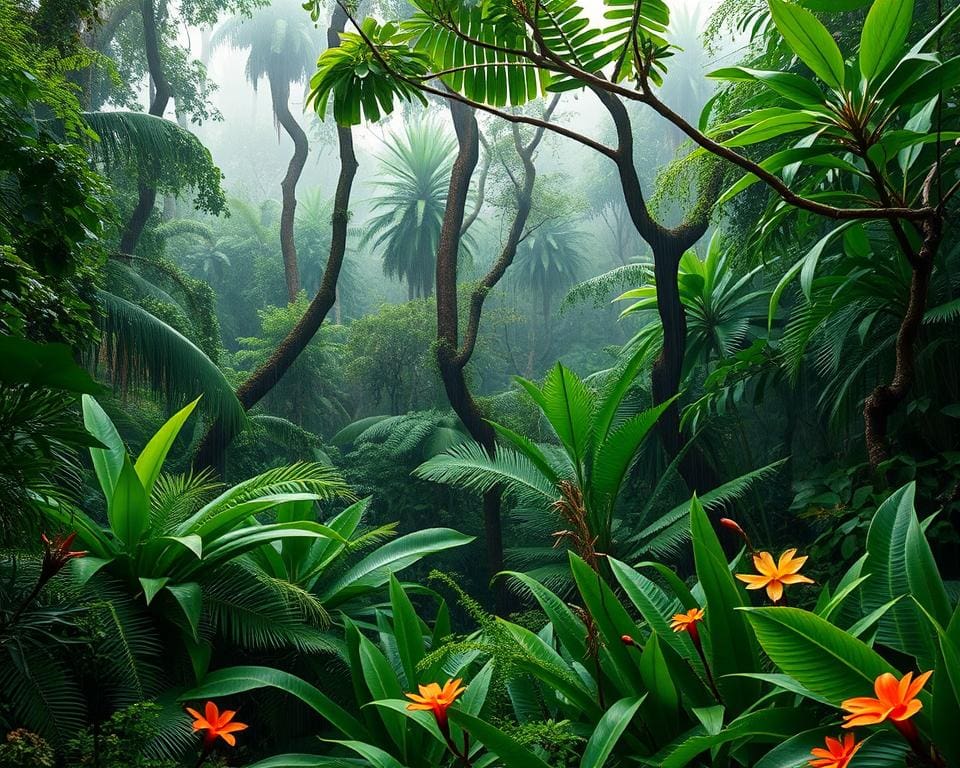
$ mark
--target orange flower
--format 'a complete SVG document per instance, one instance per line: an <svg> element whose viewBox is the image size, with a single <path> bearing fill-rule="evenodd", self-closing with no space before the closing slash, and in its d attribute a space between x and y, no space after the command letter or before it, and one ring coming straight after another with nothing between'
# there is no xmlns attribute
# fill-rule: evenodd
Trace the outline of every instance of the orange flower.
<svg viewBox="0 0 960 768"><path fill-rule="evenodd" d="M809 765L813 768L846 768L855 754L862 747L862 742L856 742L853 733L848 733L843 736L843 740L826 737L825 741L826 749L815 748L810 751L816 759L809 760Z"/></svg>
<svg viewBox="0 0 960 768"><path fill-rule="evenodd" d="M704 619L704 609L694 608L684 613L680 613L673 615L670 625L674 632L686 632L693 634L697 629L696 625Z"/></svg>
<svg viewBox="0 0 960 768"><path fill-rule="evenodd" d="M417 710L432 711L440 727L445 729L447 722L447 710L460 695L465 691L467 687L461 686L462 679L458 678L454 680L448 680L443 687L436 683L418 686L420 694L410 693L404 694L414 702L407 705L407 710L415 711Z"/></svg>
<svg viewBox="0 0 960 768"><path fill-rule="evenodd" d="M747 574L737 574L736 578L746 583L748 589L760 589L765 588L770 599L774 602L779 602L783 596L783 589L784 585L803 583L814 583L811 579L800 574L799 571L806 561L807 557L795 557L797 549L788 549L780 557L776 563L770 553L765 551L753 556L754 565L759 575Z"/></svg>
<svg viewBox="0 0 960 768"><path fill-rule="evenodd" d="M221 714L215 702L208 701L205 706L204 716L190 707L185 710L195 719L192 725L194 731L205 730L204 741L207 747L211 746L218 736L231 746L236 746L236 739L232 733L247 729L249 725L239 722L232 722L236 712L228 709Z"/></svg>
<svg viewBox="0 0 960 768"><path fill-rule="evenodd" d="M884 673L876 678L874 687L877 698L865 697L850 698L842 703L841 707L849 713L845 717L844 728L879 724L889 719L895 724L908 720L922 708L922 704L916 697L932 673L928 671L913 679L913 672L908 672L899 682L891 673Z"/></svg>

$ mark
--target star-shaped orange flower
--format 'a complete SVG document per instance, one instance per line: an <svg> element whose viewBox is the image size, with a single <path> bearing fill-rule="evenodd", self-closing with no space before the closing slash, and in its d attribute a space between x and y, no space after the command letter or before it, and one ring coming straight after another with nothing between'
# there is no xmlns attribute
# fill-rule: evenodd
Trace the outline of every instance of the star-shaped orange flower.
<svg viewBox="0 0 960 768"><path fill-rule="evenodd" d="M896 724L912 717L922 708L922 702L916 698L932 673L928 671L913 679L913 673L909 672L899 681L891 673L884 673L877 677L874 685L876 697L855 697L842 702L842 708L848 713L844 717L844 728L879 724L889 719Z"/></svg>
<svg viewBox="0 0 960 768"><path fill-rule="evenodd" d="M447 723L447 710L460 695L465 691L466 687L461 685L462 679L458 678L453 680L449 680L442 688L437 682L418 686L420 694L409 693L404 694L413 702L407 705L407 710L417 711L415 710L432 711L440 728L445 728Z"/></svg>
<svg viewBox="0 0 960 768"><path fill-rule="evenodd" d="M736 578L746 583L749 590L761 589L765 588L770 599L775 603L780 601L783 597L784 585L804 583L813 583L813 580L800 574L799 571L807 560L807 556L795 557L797 549L788 549L780 556L779 561L775 561L769 552L763 551L753 556L753 562L758 574L736 574Z"/></svg>
<svg viewBox="0 0 960 768"><path fill-rule="evenodd" d="M185 710L195 719L192 725L194 731L207 731L204 735L204 741L206 745L211 746L218 736L231 746L236 746L236 740L233 733L247 729L249 725L233 720L236 712L231 710L226 710L221 713L214 702L208 701L205 706L204 716L190 707Z"/></svg>
<svg viewBox="0 0 960 768"><path fill-rule="evenodd" d="M674 614L669 625L674 632L687 632L692 634L696 629L696 625L704 619L704 610L699 608L695 608L683 613Z"/></svg>
<svg viewBox="0 0 960 768"><path fill-rule="evenodd" d="M820 748L811 749L811 753L815 758L808 761L811 768L847 768L853 757L862 745L862 742L856 742L853 733L846 733L841 740L830 737L825 738L826 749Z"/></svg>

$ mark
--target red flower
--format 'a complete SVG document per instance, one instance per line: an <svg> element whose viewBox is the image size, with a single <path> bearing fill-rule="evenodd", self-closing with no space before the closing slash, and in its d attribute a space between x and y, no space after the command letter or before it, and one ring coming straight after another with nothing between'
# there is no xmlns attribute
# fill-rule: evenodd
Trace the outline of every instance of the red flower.
<svg viewBox="0 0 960 768"><path fill-rule="evenodd" d="M52 541L45 534L41 534L41 538L44 548L44 553L42 565L41 578L44 582L54 577L72 559L84 557L89 553L85 551L73 551L69 549L76 536L76 531L66 536L56 535Z"/></svg>

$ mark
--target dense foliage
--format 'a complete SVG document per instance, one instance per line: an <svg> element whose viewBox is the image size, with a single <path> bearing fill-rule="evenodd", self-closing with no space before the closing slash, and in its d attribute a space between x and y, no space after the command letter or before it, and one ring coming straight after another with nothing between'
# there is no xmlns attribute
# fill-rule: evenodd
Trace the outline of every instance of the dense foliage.
<svg viewBox="0 0 960 768"><path fill-rule="evenodd" d="M251 768L549 768L621 766L756 768L945 768L960 765L960 642L960 297L960 7L955 0L725 0L709 8L679 0L416 0L375 4L282 0L0 0L0 768L244 766Z"/></svg>

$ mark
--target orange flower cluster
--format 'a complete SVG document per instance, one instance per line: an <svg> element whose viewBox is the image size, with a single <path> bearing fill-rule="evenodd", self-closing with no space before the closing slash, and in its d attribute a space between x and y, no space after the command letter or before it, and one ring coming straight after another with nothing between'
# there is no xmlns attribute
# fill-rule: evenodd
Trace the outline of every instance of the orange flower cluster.
<svg viewBox="0 0 960 768"><path fill-rule="evenodd" d="M856 697L842 701L841 708L846 711L843 728L876 725L889 721L899 730L919 755L922 748L918 732L910 719L922 709L922 703L917 697L932 673L928 671L914 679L910 671L899 681L891 673L884 673L877 677L874 684L876 697ZM846 733L842 740L826 737L826 749L816 748L810 751L814 758L808 761L811 768L846 768L862 744L857 743L852 733Z"/></svg>
<svg viewBox="0 0 960 768"><path fill-rule="evenodd" d="M704 610L699 608L694 608L686 612L673 615L670 625L671 629L675 632L687 632L693 635L697 630L697 624L704 620Z"/></svg>

